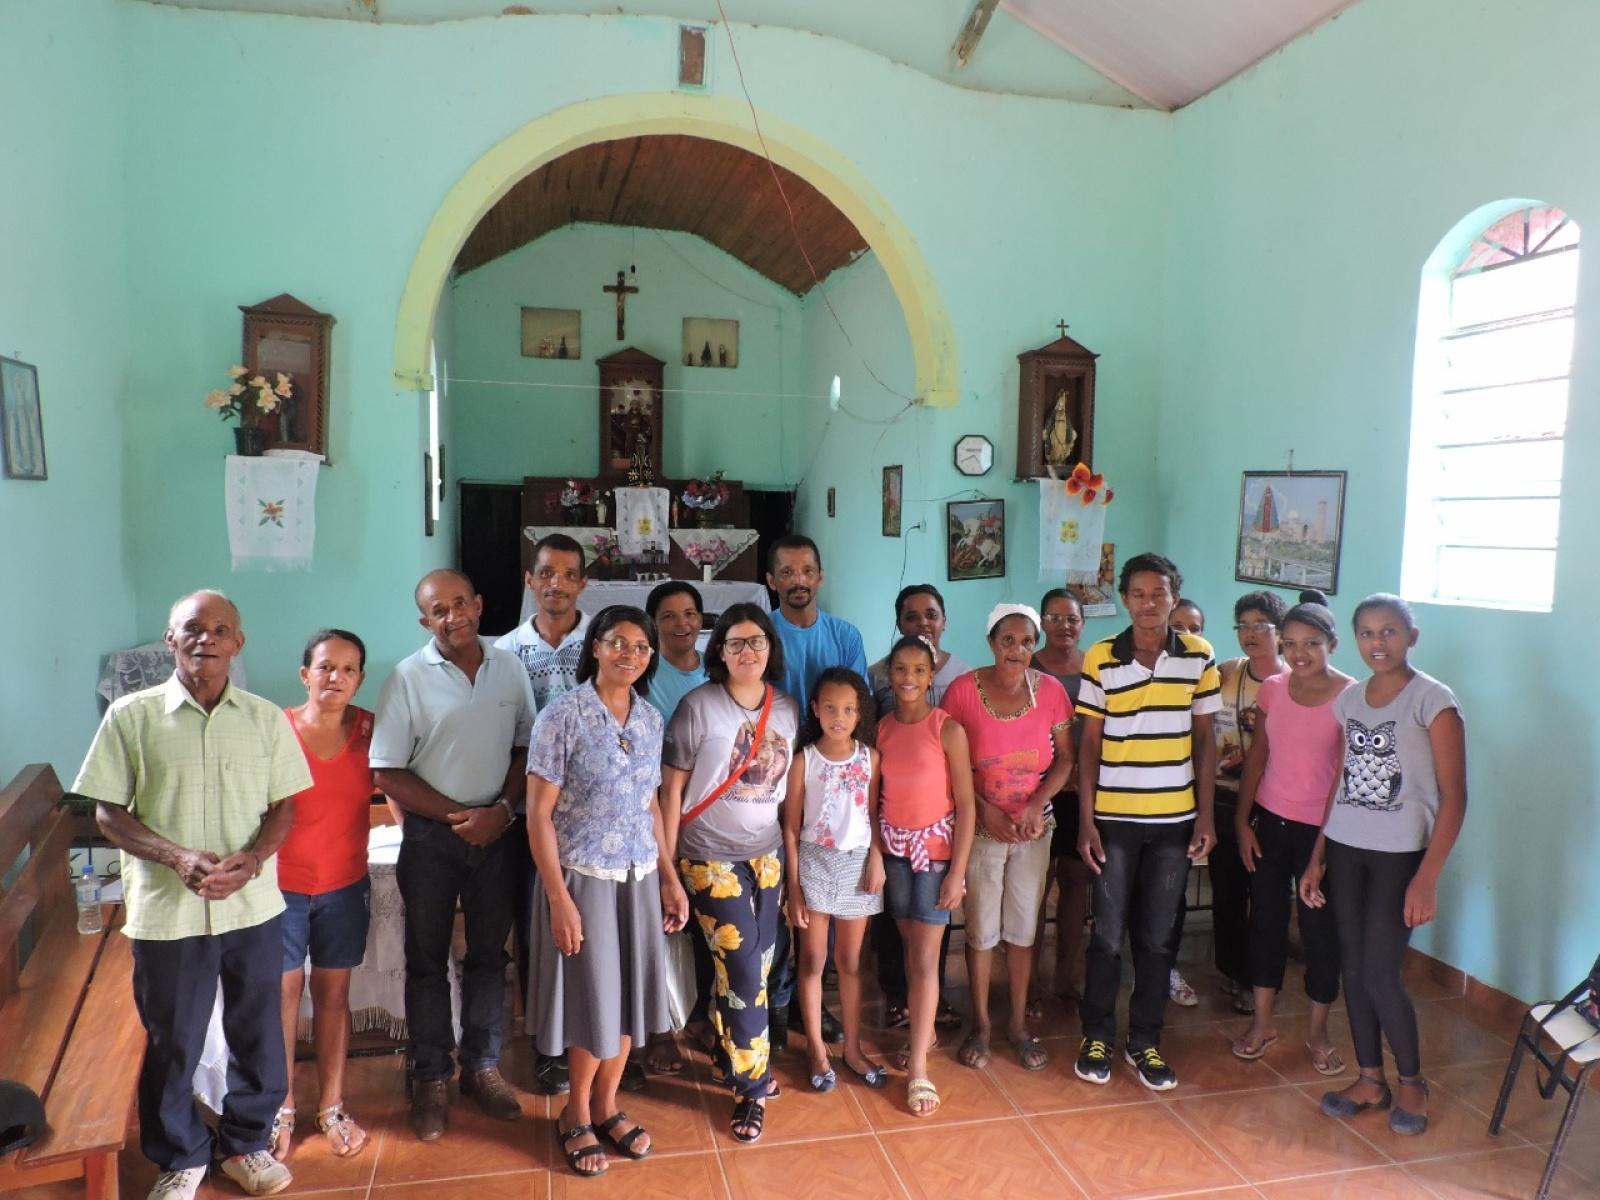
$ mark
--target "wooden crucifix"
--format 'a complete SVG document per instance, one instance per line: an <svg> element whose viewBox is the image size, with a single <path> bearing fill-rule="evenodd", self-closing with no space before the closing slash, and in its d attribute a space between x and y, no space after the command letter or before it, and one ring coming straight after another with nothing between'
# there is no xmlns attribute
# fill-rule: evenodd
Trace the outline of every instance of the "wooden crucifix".
<svg viewBox="0 0 1600 1200"><path fill-rule="evenodd" d="M617 318L617 329L616 336L619 341L625 338L625 303L627 295L638 293L639 287L625 284L625 272L618 270L615 285L605 285L602 290L607 293L612 293L616 294Z"/></svg>

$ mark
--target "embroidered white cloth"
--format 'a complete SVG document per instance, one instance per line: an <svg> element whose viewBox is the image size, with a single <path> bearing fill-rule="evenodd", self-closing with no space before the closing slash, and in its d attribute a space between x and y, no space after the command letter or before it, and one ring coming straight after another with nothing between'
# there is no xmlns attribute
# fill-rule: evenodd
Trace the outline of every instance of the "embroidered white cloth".
<svg viewBox="0 0 1600 1200"><path fill-rule="evenodd" d="M665 488L653 487L647 488L619 487L614 489L616 501L616 526L619 547L623 555L634 558L650 551L665 553L669 550L667 533L669 522L669 491Z"/></svg>
<svg viewBox="0 0 1600 1200"><path fill-rule="evenodd" d="M1106 508L1098 499L1086 506L1080 496L1068 494L1062 481L1042 478L1037 482L1040 490L1039 513L1039 577L1041 581L1074 584L1094 584L1098 581Z"/></svg>
<svg viewBox="0 0 1600 1200"><path fill-rule="evenodd" d="M314 502L320 458L278 456L244 457L232 455L226 457L225 480L225 504L233 571L305 571L311 569L315 534Z"/></svg>
<svg viewBox="0 0 1600 1200"><path fill-rule="evenodd" d="M671 529L670 537L696 567L711 565L714 575L719 573L745 550L755 543L758 537L757 531L746 529L694 529Z"/></svg>

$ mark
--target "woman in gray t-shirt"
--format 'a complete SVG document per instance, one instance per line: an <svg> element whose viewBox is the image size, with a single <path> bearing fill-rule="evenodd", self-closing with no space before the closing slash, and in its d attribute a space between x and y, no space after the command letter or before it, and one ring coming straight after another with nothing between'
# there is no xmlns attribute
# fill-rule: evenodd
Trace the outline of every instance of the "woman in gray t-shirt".
<svg viewBox="0 0 1600 1200"><path fill-rule="evenodd" d="M1352 1086L1322 1097L1322 1111L1340 1118L1393 1103L1388 1125L1397 1134L1419 1134L1427 1128L1427 1085L1422 1078L1415 1012L1400 972L1411 930L1435 917L1438 878L1462 826L1466 805L1465 736L1459 705L1449 688L1409 665L1408 654L1419 638L1411 607L1400 597L1377 593L1358 604L1353 620L1358 647L1373 677L1348 688L1333 704L1346 736L1344 764L1330 800L1327 818L1300 884L1301 899L1312 908L1331 901L1339 936L1344 990L1361 1077ZM1398 1096L1392 1096L1383 1074L1382 1039L1387 1038L1400 1074Z"/></svg>
<svg viewBox="0 0 1600 1200"><path fill-rule="evenodd" d="M779 806L784 798L799 714L795 702L772 685L783 673L782 649L768 615L755 604L737 604L724 611L714 629L703 659L710 681L684 695L666 731L663 776L664 835L689 895L691 911L712 955L717 1065L737 1096L730 1133L738 1140L751 1143L761 1137L765 1102L772 1091L766 981L773 964L783 890Z"/></svg>

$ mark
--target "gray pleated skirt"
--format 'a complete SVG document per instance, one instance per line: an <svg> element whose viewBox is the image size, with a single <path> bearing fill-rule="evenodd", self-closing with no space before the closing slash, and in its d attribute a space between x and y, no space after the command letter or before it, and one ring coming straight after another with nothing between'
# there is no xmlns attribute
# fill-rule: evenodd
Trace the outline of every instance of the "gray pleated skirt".
<svg viewBox="0 0 1600 1200"><path fill-rule="evenodd" d="M583 938L578 954L564 957L556 946L550 928L551 909L543 888L536 885L530 935L529 991L526 1002L526 1027L541 1053L554 1056L576 1046L604 1060L621 1052L620 1037L627 1035L640 1046L649 1034L669 1030L667 969L658 873L624 882L599 879L567 870L563 877L581 917Z"/></svg>

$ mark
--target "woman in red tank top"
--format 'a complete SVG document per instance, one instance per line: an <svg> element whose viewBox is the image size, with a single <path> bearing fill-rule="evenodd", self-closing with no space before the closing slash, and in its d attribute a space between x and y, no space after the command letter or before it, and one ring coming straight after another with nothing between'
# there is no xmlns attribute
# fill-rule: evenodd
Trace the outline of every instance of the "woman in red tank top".
<svg viewBox="0 0 1600 1200"><path fill-rule="evenodd" d="M374 715L350 703L364 676L365 648L359 637L345 630L323 629L312 636L305 648L300 676L308 695L304 704L286 710L311 772L314 786L295 797L294 823L277 856L279 886L285 897L282 1018L290 1085L286 1102L272 1122L271 1151L280 1160L289 1157L294 1130L293 1085L294 1055L307 955L310 959L313 1026L319 1081L317 1124L337 1156L353 1156L366 1145L367 1134L344 1110L342 1088L350 1031L349 989L352 969L363 961L371 903L367 856L370 805L374 787L369 755Z"/></svg>

